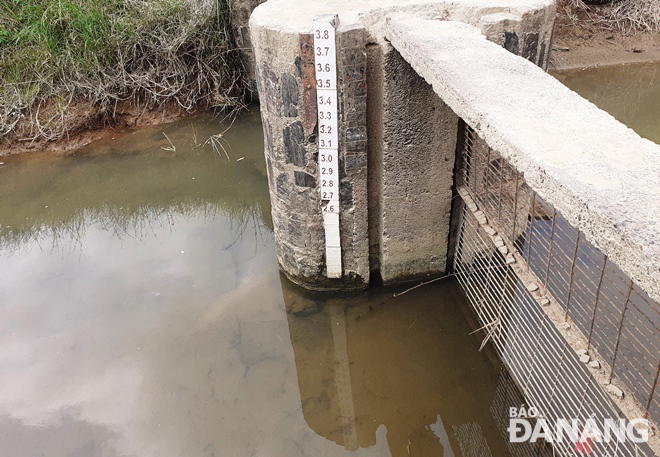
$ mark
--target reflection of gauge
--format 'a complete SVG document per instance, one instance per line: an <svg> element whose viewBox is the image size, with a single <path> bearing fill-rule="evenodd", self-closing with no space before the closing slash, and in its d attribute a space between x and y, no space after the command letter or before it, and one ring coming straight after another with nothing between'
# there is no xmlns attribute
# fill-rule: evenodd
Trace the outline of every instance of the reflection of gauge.
<svg viewBox="0 0 660 457"><path fill-rule="evenodd" d="M455 282L411 291L380 306L387 294L372 291L344 298L330 297L322 293L305 291L283 279L282 283L303 415L311 430L349 451L363 450L366 455L414 456L419 455L450 456L469 455L469 449L489 448L492 455L507 455L508 449L490 411L495 395L497 378L486 358L478 350L478 341L469 336L470 328L457 305L460 295Z"/></svg>
<svg viewBox="0 0 660 457"><path fill-rule="evenodd" d="M344 446L348 449L353 450L357 449L357 436L355 420L355 411L350 377L345 318L344 308L339 306L331 306L328 310L332 330L335 361L335 379L337 387L341 419L343 426L342 430Z"/></svg>

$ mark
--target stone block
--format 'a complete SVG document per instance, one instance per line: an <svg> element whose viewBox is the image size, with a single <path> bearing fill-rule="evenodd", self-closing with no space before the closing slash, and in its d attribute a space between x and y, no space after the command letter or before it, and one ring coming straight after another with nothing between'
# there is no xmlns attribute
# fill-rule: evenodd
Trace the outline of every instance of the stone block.
<svg viewBox="0 0 660 457"><path fill-rule="evenodd" d="M619 388L613 384L609 384L605 387L607 391L614 396L619 399L623 399L624 397L624 392Z"/></svg>
<svg viewBox="0 0 660 457"><path fill-rule="evenodd" d="M294 176L295 184L301 187L316 188L317 184L316 178L309 174L305 172L299 171L294 171Z"/></svg>
<svg viewBox="0 0 660 457"><path fill-rule="evenodd" d="M298 84L295 77L289 74L283 74L281 78L281 89L282 95L283 117L298 117L298 100L299 96L298 89Z"/></svg>
<svg viewBox="0 0 660 457"><path fill-rule="evenodd" d="M284 146L285 159L287 163L291 163L298 166L305 166L306 160L305 154L306 152L304 145L305 141L305 137L302 122L296 120L296 122L284 128L282 132L282 135Z"/></svg>

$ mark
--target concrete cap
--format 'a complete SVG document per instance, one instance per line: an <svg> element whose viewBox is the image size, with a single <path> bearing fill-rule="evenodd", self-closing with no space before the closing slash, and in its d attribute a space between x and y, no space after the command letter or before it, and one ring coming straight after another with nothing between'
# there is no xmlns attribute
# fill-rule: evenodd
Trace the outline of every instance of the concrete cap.
<svg viewBox="0 0 660 457"><path fill-rule="evenodd" d="M269 0L256 8L250 19L250 27L264 28L291 34L310 33L312 29L312 22L317 16L325 14L338 14L340 19L339 30L366 25L382 20L388 15L405 12L414 14L418 17L431 19L437 16L454 20L475 24L485 15L505 15L501 18L511 20L535 10L548 8L554 4L553 0L490 0L486 3L482 0L462 0L458 1L444 0L332 0L321 2L305 0Z"/></svg>

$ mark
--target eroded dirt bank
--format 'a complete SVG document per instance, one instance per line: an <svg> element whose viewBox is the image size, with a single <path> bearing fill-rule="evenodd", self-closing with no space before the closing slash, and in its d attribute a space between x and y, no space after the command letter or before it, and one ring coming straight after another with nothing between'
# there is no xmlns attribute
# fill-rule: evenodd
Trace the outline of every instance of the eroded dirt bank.
<svg viewBox="0 0 660 457"><path fill-rule="evenodd" d="M604 66L660 61L660 34L639 32L632 35L625 35L619 31L593 28L580 28L562 23L558 19L555 35L550 69L559 71L563 70Z"/></svg>
<svg viewBox="0 0 660 457"><path fill-rule="evenodd" d="M141 107L137 104L125 102L117 104L112 113L103 113L90 102L86 100L72 102L67 112L70 128L67 135L63 138L55 140L50 140L41 136L34 137L36 132L26 130L22 133L19 125L18 134L0 140L0 156L41 151L49 151L59 154L64 154L97 140L134 128L170 123L196 112L183 110L178 104L173 102L164 104L158 107Z"/></svg>

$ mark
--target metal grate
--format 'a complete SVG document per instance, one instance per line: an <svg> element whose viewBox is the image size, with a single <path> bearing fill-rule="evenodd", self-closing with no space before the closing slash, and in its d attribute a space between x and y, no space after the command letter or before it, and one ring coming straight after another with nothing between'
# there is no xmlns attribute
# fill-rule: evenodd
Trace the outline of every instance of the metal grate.
<svg viewBox="0 0 660 457"><path fill-rule="evenodd" d="M508 426L509 428L509 408L513 406L518 407L527 403L514 380L506 367L502 367L502 370L499 376L494 400L490 407L490 411L498 426L500 432L508 446L509 452L512 457L548 457L553 456L552 447L546 443L542 442L531 443L531 442L513 443L509 441Z"/></svg>
<svg viewBox="0 0 660 457"><path fill-rule="evenodd" d="M481 140L469 126L465 126L458 164L457 186L485 215L478 215L464 204L454 260L455 272L471 304L492 340L497 350L527 399L550 419L573 417L585 418L594 413L597 419L624 417L562 335L520 277L531 277L562 308L560 319L581 331L590 352L602 360L607 379L624 385L650 418L658 420L660 413L656 389L660 364L658 347L660 319L660 308L600 251L587 241L583 234L570 225L553 206L544 201L525 183L523 176ZM484 216L507 244L517 252L516 268L511 267L513 254L498 251L493 235L484 230ZM617 455L654 455L648 447L640 448L627 441L625 450L619 447Z"/></svg>

